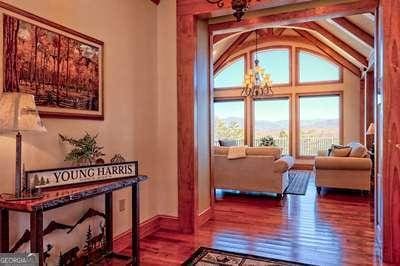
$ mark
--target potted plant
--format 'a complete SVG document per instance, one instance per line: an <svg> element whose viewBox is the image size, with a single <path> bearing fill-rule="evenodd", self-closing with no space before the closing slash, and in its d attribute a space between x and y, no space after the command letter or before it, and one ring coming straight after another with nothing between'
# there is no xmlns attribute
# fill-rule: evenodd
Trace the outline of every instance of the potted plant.
<svg viewBox="0 0 400 266"><path fill-rule="evenodd" d="M98 146L96 139L99 135L92 136L86 132L83 138L77 139L67 137L61 134L59 136L62 142L66 142L73 146L69 153L65 156L65 161L70 161L77 165L90 165L101 159L101 157L105 155L102 151L104 147Z"/></svg>
<svg viewBox="0 0 400 266"><path fill-rule="evenodd" d="M259 145L260 147L265 146L276 146L276 143L273 137L271 136L268 136L260 138Z"/></svg>

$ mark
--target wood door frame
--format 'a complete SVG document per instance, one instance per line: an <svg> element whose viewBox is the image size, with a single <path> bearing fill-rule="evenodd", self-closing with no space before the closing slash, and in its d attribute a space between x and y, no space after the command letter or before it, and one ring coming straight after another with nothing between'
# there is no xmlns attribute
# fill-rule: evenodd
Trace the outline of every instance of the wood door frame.
<svg viewBox="0 0 400 266"><path fill-rule="evenodd" d="M215 14L228 14L232 13L230 5L220 8L203 0L177 0L177 89L178 107L177 111L178 129L178 211L180 227L183 233L192 233L197 230L198 210L197 145L197 137L196 128L197 124L196 113L196 79L195 74L197 43L197 20L206 19ZM296 10L262 17L262 27L275 26L279 23L288 25L289 24L305 22L323 17L337 17L369 11L374 12L377 4L376 0L355 1L355 2L336 4L321 7L321 6L308 7L302 10ZM230 32L243 28L260 27L259 20L252 18L246 18L240 23L227 23L222 26L227 27ZM263 9L278 5L274 1L261 0L254 4L254 9ZM210 32L212 38L214 31L221 33L221 25L213 25ZM280 1L281 5L293 4L299 1Z"/></svg>
<svg viewBox="0 0 400 266"><path fill-rule="evenodd" d="M376 41L376 50L377 54L376 59L375 70L376 76L375 83L378 94L376 97L383 108L377 120L378 124L377 132L378 146L376 160L378 169L377 173L378 179L381 184L382 194L381 200L383 215L379 218L383 219L381 230L383 258L385 262L392 263L396 265L400 265L400 242L397 240L400 233L400 224L399 222L400 210L398 203L400 196L400 107L398 103L400 96L400 91L398 87L400 80L398 72L400 56L399 55L400 31L400 19L397 13L400 7L400 2L391 0L380 0L378 10L378 37Z"/></svg>

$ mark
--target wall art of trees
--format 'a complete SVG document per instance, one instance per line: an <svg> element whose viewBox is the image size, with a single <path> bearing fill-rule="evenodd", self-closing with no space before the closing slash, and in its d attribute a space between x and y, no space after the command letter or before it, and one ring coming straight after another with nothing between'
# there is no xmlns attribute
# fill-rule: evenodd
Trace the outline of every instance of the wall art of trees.
<svg viewBox="0 0 400 266"><path fill-rule="evenodd" d="M39 106L94 111L99 111L100 84L99 71L99 48L65 36L13 17L4 14L4 92L21 92L33 94L37 105Z"/></svg>

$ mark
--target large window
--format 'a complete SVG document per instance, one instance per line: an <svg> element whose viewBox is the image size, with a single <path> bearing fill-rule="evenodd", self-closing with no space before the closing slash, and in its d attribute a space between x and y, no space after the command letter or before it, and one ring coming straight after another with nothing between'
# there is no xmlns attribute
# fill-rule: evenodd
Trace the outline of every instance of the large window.
<svg viewBox="0 0 400 266"><path fill-rule="evenodd" d="M323 95L299 96L298 101L298 139L297 145L298 147L298 155L303 156L316 156L319 151L326 150L331 147L332 144L340 144L341 118L341 94L336 94L334 95Z"/></svg>
<svg viewBox="0 0 400 266"><path fill-rule="evenodd" d="M253 132L254 140L254 146L259 146L261 138L272 137L274 141L276 146L282 148L282 154L289 154L290 136L289 128L290 120L290 102L289 98L272 98L270 99L255 100L254 105L254 134Z"/></svg>
<svg viewBox="0 0 400 266"><path fill-rule="evenodd" d="M216 74L214 78L214 88L218 89L219 88L223 88L240 87L243 85L245 68L245 57L243 56L228 64L221 70L217 73Z"/></svg>
<svg viewBox="0 0 400 266"><path fill-rule="evenodd" d="M302 50L298 50L298 83L302 83L331 82L340 82L342 77L342 69L337 65L323 56L315 54L317 53Z"/></svg>
<svg viewBox="0 0 400 266"><path fill-rule="evenodd" d="M230 100L228 101L218 101L214 102L214 144L219 145L222 141L224 146L237 146L244 145L244 127L245 123L244 106L244 100Z"/></svg>
<svg viewBox="0 0 400 266"><path fill-rule="evenodd" d="M272 48L266 50L258 51L257 54L260 66L264 68L266 72L271 75L272 85L286 85L290 84L290 52L289 48ZM256 54L254 52L253 57L253 62L254 62Z"/></svg>

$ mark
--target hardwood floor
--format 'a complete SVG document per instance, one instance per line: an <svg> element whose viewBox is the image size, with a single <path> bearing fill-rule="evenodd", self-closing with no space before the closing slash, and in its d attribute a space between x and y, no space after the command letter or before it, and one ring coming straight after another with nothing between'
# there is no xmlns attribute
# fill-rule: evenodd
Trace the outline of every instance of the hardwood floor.
<svg viewBox="0 0 400 266"><path fill-rule="evenodd" d="M306 196L288 195L282 200L263 195L251 195L226 193L218 192L214 218L201 227L197 235L187 235L165 230L161 230L147 237L141 241L141 259L142 265L178 265L188 258L199 246L213 247L219 249L319 265L373 265L378 263L375 257L372 196L362 196L360 192L354 191L322 190L321 196L317 196L313 178L310 182Z"/></svg>

